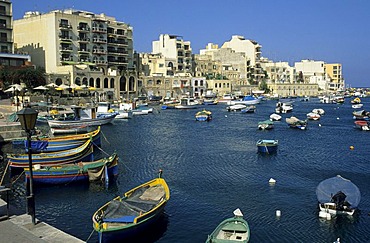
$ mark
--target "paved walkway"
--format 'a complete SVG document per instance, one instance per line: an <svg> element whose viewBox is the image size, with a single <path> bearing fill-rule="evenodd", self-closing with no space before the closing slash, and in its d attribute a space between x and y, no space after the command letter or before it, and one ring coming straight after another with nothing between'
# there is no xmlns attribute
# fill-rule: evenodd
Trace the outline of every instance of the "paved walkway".
<svg viewBox="0 0 370 243"><path fill-rule="evenodd" d="M32 223L31 216L26 214L11 217L8 220L0 221L0 232L1 242L13 243L39 243L43 242L66 243L78 243L85 242L75 237L70 235L69 235L64 232L53 227L47 224L42 222L37 222L35 226Z"/></svg>

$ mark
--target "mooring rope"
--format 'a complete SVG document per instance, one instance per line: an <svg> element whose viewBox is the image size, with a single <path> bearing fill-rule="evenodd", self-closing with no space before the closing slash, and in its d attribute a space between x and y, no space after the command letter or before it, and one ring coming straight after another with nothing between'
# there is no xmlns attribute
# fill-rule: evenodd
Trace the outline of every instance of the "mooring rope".
<svg viewBox="0 0 370 243"><path fill-rule="evenodd" d="M9 164L10 164L8 160L8 162L6 168L4 171L2 178L0 182L0 187L2 185L3 181L8 170Z"/></svg>
<svg viewBox="0 0 370 243"><path fill-rule="evenodd" d="M93 229L88 238L85 242L88 242L93 234L95 230Z"/></svg>

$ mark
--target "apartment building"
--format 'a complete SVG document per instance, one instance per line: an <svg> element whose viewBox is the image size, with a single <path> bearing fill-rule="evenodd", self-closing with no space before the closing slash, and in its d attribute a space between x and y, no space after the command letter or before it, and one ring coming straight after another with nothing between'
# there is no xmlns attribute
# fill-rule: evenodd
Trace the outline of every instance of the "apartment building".
<svg viewBox="0 0 370 243"><path fill-rule="evenodd" d="M84 85L96 88L98 97L102 97L108 92L113 94L115 99L125 96L137 95L137 76L135 71L133 53L133 28L129 25L104 14L95 14L88 11L67 10L58 10L42 14L38 12L27 12L22 19L14 20L14 40L17 45L18 50L28 52L37 66L44 67L49 77L49 81L58 84L75 85Z"/></svg>
<svg viewBox="0 0 370 243"><path fill-rule="evenodd" d="M184 41L181 36L165 34L161 34L158 40L152 42L152 53L157 54L155 53L160 53L165 57L166 61L167 72L166 75L169 76L175 75L177 73L190 73L192 70L192 52L191 45L190 41Z"/></svg>
<svg viewBox="0 0 370 243"><path fill-rule="evenodd" d="M251 84L257 84L263 79L265 75L261 66L260 60L261 56L261 50L262 46L255 41L246 39L242 36L234 35L231 40L224 43L221 48L230 48L237 53L243 53L246 57L246 58L250 60L250 66L249 71L247 75L247 78Z"/></svg>
<svg viewBox="0 0 370 243"><path fill-rule="evenodd" d="M342 73L342 65L338 63L333 63L335 64L324 64L326 73L330 79L329 83L328 84L328 89L331 91L344 90L345 86L345 82Z"/></svg>
<svg viewBox="0 0 370 243"><path fill-rule="evenodd" d="M13 53L13 28L12 5L11 1L3 0L1 1L0 2L0 53Z"/></svg>
<svg viewBox="0 0 370 243"><path fill-rule="evenodd" d="M262 61L261 59L261 67L265 70L267 74L267 78L268 82L277 83L295 83L296 81L296 72L295 68L290 66L288 62L274 62L265 58L264 57Z"/></svg>
<svg viewBox="0 0 370 243"><path fill-rule="evenodd" d="M304 60L299 61L301 62L295 62L294 66L296 70L297 76L297 82L309 83L313 84L317 84L321 90L325 90L326 92L328 85L328 81L329 79L326 72L325 63L324 61Z"/></svg>

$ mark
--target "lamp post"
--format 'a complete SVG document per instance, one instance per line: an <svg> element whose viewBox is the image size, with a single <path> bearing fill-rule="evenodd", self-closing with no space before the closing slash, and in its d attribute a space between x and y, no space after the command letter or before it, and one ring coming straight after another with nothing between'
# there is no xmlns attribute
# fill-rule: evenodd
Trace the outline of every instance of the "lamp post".
<svg viewBox="0 0 370 243"><path fill-rule="evenodd" d="M23 130L25 130L27 134L28 158L29 156L29 172L30 176L29 181L29 194L27 197L27 202L28 214L31 215L32 219L32 223L35 224L35 201L33 191L33 182L32 159L31 138L31 134L35 127L38 112L29 106L28 106L17 112L17 115L21 124Z"/></svg>

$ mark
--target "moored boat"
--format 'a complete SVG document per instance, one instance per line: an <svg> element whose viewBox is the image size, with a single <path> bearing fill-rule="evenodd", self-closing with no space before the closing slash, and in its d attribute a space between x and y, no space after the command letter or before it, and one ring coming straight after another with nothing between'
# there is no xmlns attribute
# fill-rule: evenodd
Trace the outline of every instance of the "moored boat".
<svg viewBox="0 0 370 243"><path fill-rule="evenodd" d="M228 105L235 105L239 104L248 105L254 105L260 103L260 99L259 99L255 97L250 95L247 95L242 98L237 100L232 100L228 102Z"/></svg>
<svg viewBox="0 0 370 243"><path fill-rule="evenodd" d="M364 131L368 131L370 130L369 126L369 122L364 120L356 120L354 123L356 128L360 128L359 129Z"/></svg>
<svg viewBox="0 0 370 243"><path fill-rule="evenodd" d="M237 104L235 105L231 105L226 107L227 110L230 111L239 111L246 108L246 105L241 104Z"/></svg>
<svg viewBox="0 0 370 243"><path fill-rule="evenodd" d="M210 121L212 118L212 112L204 109L202 111L198 111L195 115L195 119L198 121Z"/></svg>
<svg viewBox="0 0 370 243"><path fill-rule="evenodd" d="M56 165L72 163L80 161L91 161L93 158L93 148L92 144L90 140L86 140L84 144L76 148L65 150L53 152L41 153L32 153L32 165L39 164L45 166L52 166ZM29 159L28 154L7 154L8 161L10 168L24 168L29 166Z"/></svg>
<svg viewBox="0 0 370 243"><path fill-rule="evenodd" d="M316 193L319 204L320 211L319 216L325 218L329 218L336 215L352 215L355 213L356 209L360 202L361 196L360 190L354 183L347 179L339 175L328 179L327 179L319 183L316 189Z"/></svg>
<svg viewBox="0 0 370 243"><path fill-rule="evenodd" d="M256 144L257 146L258 152L262 153L266 153L269 154L277 152L278 144L278 140L273 140L263 139L259 139Z"/></svg>
<svg viewBox="0 0 370 243"><path fill-rule="evenodd" d="M235 242L245 243L249 242L250 236L250 230L249 226L247 222L243 217L243 215L240 209L236 209L233 213L234 213L234 217L223 220L208 237L205 243L237 243Z"/></svg>
<svg viewBox="0 0 370 243"><path fill-rule="evenodd" d="M286 121L289 127L293 128L297 128L303 130L305 130L307 126L307 120L301 120L296 117L292 116L290 118L286 118Z"/></svg>
<svg viewBox="0 0 370 243"><path fill-rule="evenodd" d="M63 184L86 181L102 180L109 181L109 178L113 178L118 175L118 157L116 153L115 153L110 156L102 159L90 162L82 162L70 164L66 164L55 166L45 166L35 165L33 169L33 182L37 184ZM27 182L30 176L29 168L24 168Z"/></svg>
<svg viewBox="0 0 370 243"><path fill-rule="evenodd" d="M312 120L319 120L321 116L319 114L311 112L307 113L307 119Z"/></svg>
<svg viewBox="0 0 370 243"><path fill-rule="evenodd" d="M170 190L165 180L161 177L162 171L160 171L158 178L152 180L142 184L128 191L122 196L118 196L101 207L93 214L92 218L94 230L98 232L99 236L99 242L107 242L119 239L122 241L122 238L128 237L139 233L147 226L155 222L156 220L161 214L170 197Z"/></svg>
<svg viewBox="0 0 370 243"><path fill-rule="evenodd" d="M370 120L370 112L364 110L360 110L358 111L353 111L353 119L360 120Z"/></svg>
<svg viewBox="0 0 370 243"><path fill-rule="evenodd" d="M293 106L291 102L278 102L276 105L275 112L278 113L287 113L292 111L293 110Z"/></svg>
<svg viewBox="0 0 370 243"><path fill-rule="evenodd" d="M180 104L178 104L174 107L177 109L194 109L198 107L199 107L199 102L193 98L191 97L185 97L180 99Z"/></svg>
<svg viewBox="0 0 370 243"><path fill-rule="evenodd" d="M273 121L280 121L282 117L279 115L275 113L274 113L270 115L270 120Z"/></svg>
<svg viewBox="0 0 370 243"><path fill-rule="evenodd" d="M313 108L312 112L320 115L324 115L325 113L324 109L318 108L314 109Z"/></svg>
<svg viewBox="0 0 370 243"><path fill-rule="evenodd" d="M269 130L274 128L274 122L270 120L266 120L264 121L258 122L258 129L261 130Z"/></svg>

